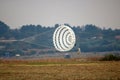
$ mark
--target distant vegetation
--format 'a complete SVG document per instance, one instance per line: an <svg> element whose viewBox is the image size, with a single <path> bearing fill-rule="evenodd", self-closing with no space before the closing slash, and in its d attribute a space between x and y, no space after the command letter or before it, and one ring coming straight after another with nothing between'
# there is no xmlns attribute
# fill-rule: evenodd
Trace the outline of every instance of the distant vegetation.
<svg viewBox="0 0 120 80"><path fill-rule="evenodd" d="M120 55L112 54L109 54L105 55L102 59L101 57L101 61L119 61L120 59Z"/></svg>
<svg viewBox="0 0 120 80"><path fill-rule="evenodd" d="M26 53L29 53L29 55L36 53L36 50L35 52L30 49L46 49L47 52L49 53L53 53L54 51L47 50L49 49L53 49L52 36L54 31L59 25L60 24L55 24L55 26L49 26L35 25L29 24L31 25L24 25L19 29L10 29L10 27L6 24L4 22L0 21L0 40L22 40L23 42L18 41L14 42L7 42L9 43L0 42L0 56L5 56L7 51L8 52L14 54L10 56L12 56L16 54L16 52L17 52L22 55L26 55ZM96 52L113 51L120 51L120 29L117 29L113 30L110 28L108 29L104 28L102 29L94 25L90 24L88 24L84 26L71 26L68 24L64 24L70 26L74 31L75 32L77 41L75 47L70 51L75 51L76 49L80 47L82 52ZM45 52L39 51L40 53L44 53Z"/></svg>

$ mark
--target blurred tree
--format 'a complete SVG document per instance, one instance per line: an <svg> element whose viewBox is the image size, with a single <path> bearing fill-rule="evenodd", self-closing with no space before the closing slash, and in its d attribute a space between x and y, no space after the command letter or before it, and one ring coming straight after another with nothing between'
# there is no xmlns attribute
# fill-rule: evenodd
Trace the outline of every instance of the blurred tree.
<svg viewBox="0 0 120 80"><path fill-rule="evenodd" d="M9 26L4 23L5 22L0 21L0 37L6 37L6 33L8 33L10 29L9 30Z"/></svg>

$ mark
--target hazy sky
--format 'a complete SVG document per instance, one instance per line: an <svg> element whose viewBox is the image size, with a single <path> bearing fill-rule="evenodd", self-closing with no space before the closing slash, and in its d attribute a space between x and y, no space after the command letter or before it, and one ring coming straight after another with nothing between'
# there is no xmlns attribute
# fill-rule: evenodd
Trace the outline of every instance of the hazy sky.
<svg viewBox="0 0 120 80"><path fill-rule="evenodd" d="M18 28L22 26L22 25L31 24L36 24L34 25L40 24L44 26L52 26L57 23L60 24L67 23L73 26L73 25L77 26L77 25L81 26L87 24L94 24L97 26L102 27L106 27L119 28L120 30L120 0L0 0L0 20L4 22L10 26L12 28Z"/></svg>

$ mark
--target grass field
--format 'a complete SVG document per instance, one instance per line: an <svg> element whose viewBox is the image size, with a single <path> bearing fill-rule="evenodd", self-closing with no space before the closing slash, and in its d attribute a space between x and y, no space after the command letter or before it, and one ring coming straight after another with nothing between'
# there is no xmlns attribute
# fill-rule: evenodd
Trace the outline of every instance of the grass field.
<svg viewBox="0 0 120 80"><path fill-rule="evenodd" d="M120 80L120 61L87 61L79 59L42 59L40 60L0 60L0 80Z"/></svg>

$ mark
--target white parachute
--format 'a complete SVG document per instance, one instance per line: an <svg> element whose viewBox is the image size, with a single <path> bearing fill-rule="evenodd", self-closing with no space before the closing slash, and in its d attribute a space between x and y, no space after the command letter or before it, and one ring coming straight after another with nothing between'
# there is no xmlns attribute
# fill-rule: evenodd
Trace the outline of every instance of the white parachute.
<svg viewBox="0 0 120 80"><path fill-rule="evenodd" d="M53 35L53 43L56 50L63 52L71 50L74 46L76 41L75 35L73 31L70 27L63 25L62 25L57 28L56 29Z"/></svg>

